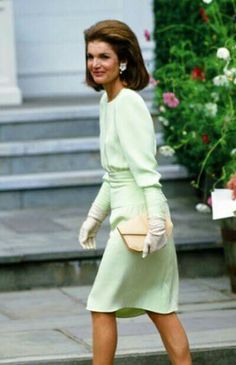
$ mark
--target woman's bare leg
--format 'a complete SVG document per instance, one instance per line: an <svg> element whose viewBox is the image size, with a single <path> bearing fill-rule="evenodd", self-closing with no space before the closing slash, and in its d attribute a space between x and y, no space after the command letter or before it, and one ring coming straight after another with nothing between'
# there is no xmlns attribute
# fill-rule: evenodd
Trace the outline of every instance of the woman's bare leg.
<svg viewBox="0 0 236 365"><path fill-rule="evenodd" d="M117 342L117 327L116 318L114 313L91 312L92 316L93 338L93 365L112 365L114 359Z"/></svg>
<svg viewBox="0 0 236 365"><path fill-rule="evenodd" d="M154 323L160 334L164 345L167 351L172 364L173 365L192 365L191 355L189 348L188 340L183 327L176 314L177 313L164 314L160 314L148 311L147 313L148 315Z"/></svg>

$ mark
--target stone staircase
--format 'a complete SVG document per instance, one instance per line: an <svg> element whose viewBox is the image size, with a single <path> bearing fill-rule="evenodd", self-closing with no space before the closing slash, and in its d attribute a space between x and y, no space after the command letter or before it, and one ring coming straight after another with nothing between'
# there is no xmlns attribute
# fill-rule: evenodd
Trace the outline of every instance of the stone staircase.
<svg viewBox="0 0 236 365"><path fill-rule="evenodd" d="M48 206L77 206L91 201L93 198L104 172L101 168L99 150L98 100L93 99L80 104L77 100L52 100L42 100L25 102L21 107L1 109L0 114L0 209L17 209ZM181 166L173 163L173 159L168 159L158 155L159 169L164 181L168 181L169 185L165 184L166 189L174 184L175 194L181 190L186 194L186 189L189 184L186 180L188 176L185 169ZM156 136L158 145L162 144L162 135L159 131ZM150 95L146 94L147 103L151 106Z"/></svg>

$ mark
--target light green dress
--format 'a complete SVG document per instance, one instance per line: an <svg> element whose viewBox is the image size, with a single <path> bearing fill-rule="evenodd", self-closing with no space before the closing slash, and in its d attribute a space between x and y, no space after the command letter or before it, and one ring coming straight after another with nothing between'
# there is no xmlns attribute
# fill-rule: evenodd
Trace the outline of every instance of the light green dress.
<svg viewBox="0 0 236 365"><path fill-rule="evenodd" d="M151 216L160 216L160 202L159 197L161 193L160 175L157 171L157 165L155 157L156 151L156 140L152 118L141 96L136 92L130 89L125 88L109 103L105 92L102 97L100 104L100 137L101 163L106 172L103 178L103 183L94 203L104 210L111 209L110 221L111 229L109 237L99 268L96 278L88 298L87 309L91 311L104 312L116 312L116 317L129 317L144 314L146 310L161 313L169 313L177 310L178 300L178 272L175 247L172 236L164 248L149 255L143 260L142 253L132 252L127 249L116 228L119 223L146 211ZM168 207L165 201L165 205L168 213Z"/></svg>

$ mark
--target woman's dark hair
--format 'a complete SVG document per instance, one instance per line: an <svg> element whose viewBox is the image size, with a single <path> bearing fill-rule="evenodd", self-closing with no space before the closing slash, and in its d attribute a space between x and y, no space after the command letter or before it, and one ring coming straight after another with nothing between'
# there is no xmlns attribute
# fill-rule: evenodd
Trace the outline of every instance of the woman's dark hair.
<svg viewBox="0 0 236 365"><path fill-rule="evenodd" d="M130 88L134 90L140 90L147 86L149 82L149 75L146 69L139 44L136 36L132 30L123 22L115 20L105 20L97 23L84 31L86 50L86 62L87 60L87 51L88 43L94 41L101 41L109 44L117 55L120 62L127 62L127 69L120 75L120 79ZM95 83L87 67L87 61L86 64L86 83L97 91L104 89L102 85Z"/></svg>

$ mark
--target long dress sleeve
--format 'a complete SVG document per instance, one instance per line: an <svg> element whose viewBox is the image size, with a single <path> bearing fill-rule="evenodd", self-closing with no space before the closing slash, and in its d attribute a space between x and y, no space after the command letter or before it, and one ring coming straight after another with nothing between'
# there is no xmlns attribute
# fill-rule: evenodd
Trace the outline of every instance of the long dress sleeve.
<svg viewBox="0 0 236 365"><path fill-rule="evenodd" d="M156 144L155 133L152 118L141 96L135 92L130 90L130 94L125 93L117 100L116 119L116 127L121 147L131 171L138 186L143 187L155 185L161 187L159 180L161 176L156 170L157 164L155 157L156 151Z"/></svg>
<svg viewBox="0 0 236 365"><path fill-rule="evenodd" d="M143 99L135 92L131 91L129 95L124 95L120 97L117 103L116 118L116 127L121 147L130 169L138 186L143 188L144 193L149 217L150 216L155 216L164 218L166 210L166 199L161 189L161 185L159 181L161 176L157 171L157 162L155 157L156 153L156 141L154 127L152 119Z"/></svg>
<svg viewBox="0 0 236 365"><path fill-rule="evenodd" d="M108 214L110 210L110 185L107 177L107 173L105 173L103 177L103 182L94 200L92 205L94 205L99 208L101 209L101 210L104 214L104 216L108 215Z"/></svg>

